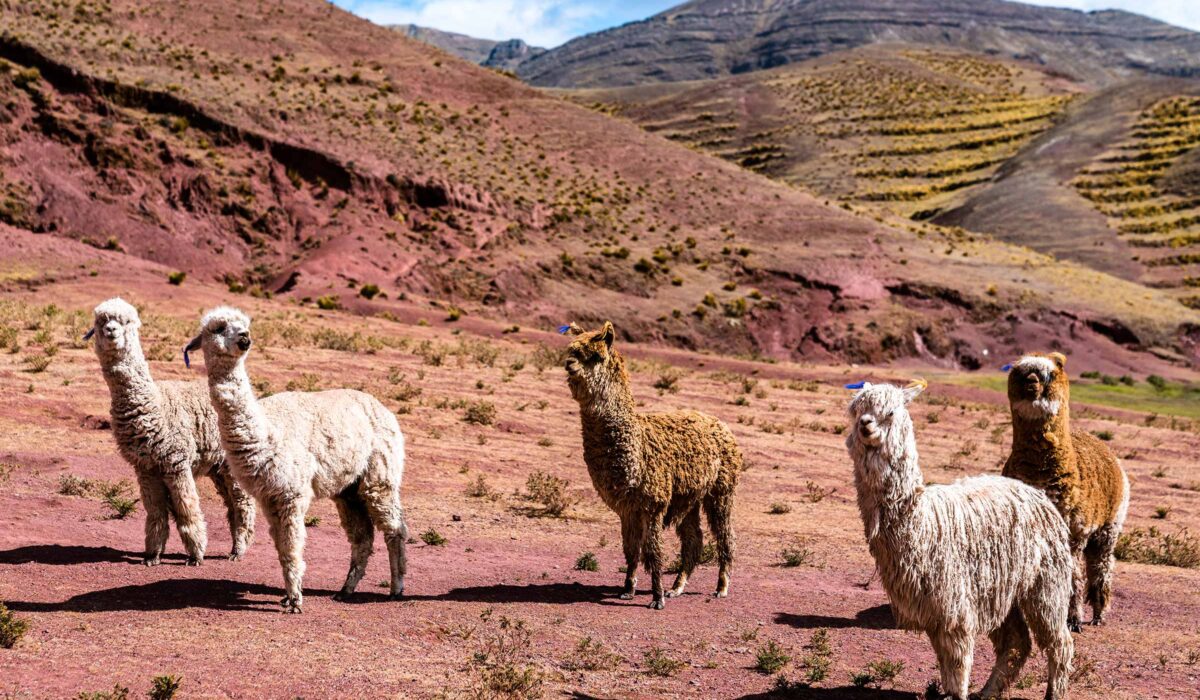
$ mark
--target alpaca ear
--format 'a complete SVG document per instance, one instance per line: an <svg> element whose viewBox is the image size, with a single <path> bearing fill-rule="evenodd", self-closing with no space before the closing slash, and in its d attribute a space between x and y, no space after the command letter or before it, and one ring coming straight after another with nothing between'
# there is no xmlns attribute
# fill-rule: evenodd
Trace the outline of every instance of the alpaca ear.
<svg viewBox="0 0 1200 700"><path fill-rule="evenodd" d="M1059 352L1051 352L1048 356L1057 366L1060 369L1064 369L1068 358L1063 354Z"/></svg>
<svg viewBox="0 0 1200 700"><path fill-rule="evenodd" d="M610 350L615 339L615 330L611 322L606 321L602 330L600 338Z"/></svg>
<svg viewBox="0 0 1200 700"><path fill-rule="evenodd" d="M915 379L902 390L904 398L906 403L909 403L922 393L927 388L928 382L922 379Z"/></svg>
<svg viewBox="0 0 1200 700"><path fill-rule="evenodd" d="M190 368L190 361L189 352L195 351L200 349L202 340L202 333L193 338L183 350L183 357L186 367Z"/></svg>

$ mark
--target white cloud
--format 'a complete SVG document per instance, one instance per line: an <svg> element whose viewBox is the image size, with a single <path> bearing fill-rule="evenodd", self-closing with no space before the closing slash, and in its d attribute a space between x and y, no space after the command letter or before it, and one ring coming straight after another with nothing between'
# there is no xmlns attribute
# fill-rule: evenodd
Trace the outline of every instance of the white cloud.
<svg viewBox="0 0 1200 700"><path fill-rule="evenodd" d="M1200 32L1200 3L1195 0L1020 0L1029 4L1054 7L1063 7L1087 11L1110 9L1118 9L1147 16L1181 27Z"/></svg>
<svg viewBox="0 0 1200 700"><path fill-rule="evenodd" d="M535 46L554 47L587 30L590 23L610 10L607 2L582 2L578 0L360 0L340 2L347 10L378 24L414 24L494 40L520 38Z"/></svg>

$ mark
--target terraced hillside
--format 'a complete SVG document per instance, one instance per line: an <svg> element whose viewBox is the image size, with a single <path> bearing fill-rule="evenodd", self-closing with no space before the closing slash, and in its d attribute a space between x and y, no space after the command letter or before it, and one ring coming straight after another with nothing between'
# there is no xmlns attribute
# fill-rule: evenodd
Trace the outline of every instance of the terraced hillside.
<svg viewBox="0 0 1200 700"><path fill-rule="evenodd" d="M1134 260L1142 265L1147 284L1176 289L1182 303L1200 309L1200 298L1196 291L1200 284L1200 179L1196 178L1200 141L1200 96L1174 96L1159 101L1145 110L1126 138L1085 168L1073 182L1074 187L1108 218L1110 225L1128 245Z"/></svg>
<svg viewBox="0 0 1200 700"><path fill-rule="evenodd" d="M965 190L988 181L996 169L1039 133L1045 132L1077 93L1073 84L1024 65L957 52L899 47L871 47L805 63L717 81L575 93L580 101L605 104L657 134L785 182L797 184L828 197L878 203L906 218L927 219L961 199Z"/></svg>

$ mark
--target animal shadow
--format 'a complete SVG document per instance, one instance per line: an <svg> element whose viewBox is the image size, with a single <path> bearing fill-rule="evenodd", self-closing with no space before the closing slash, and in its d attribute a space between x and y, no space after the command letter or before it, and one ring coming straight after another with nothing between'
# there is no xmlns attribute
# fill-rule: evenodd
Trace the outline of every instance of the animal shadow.
<svg viewBox="0 0 1200 700"><path fill-rule="evenodd" d="M738 700L913 700L924 697L922 693L907 692L850 686L845 686L834 688L791 688L787 690L774 690L760 693L741 696Z"/></svg>
<svg viewBox="0 0 1200 700"><path fill-rule="evenodd" d="M125 586L83 593L61 602L42 603L38 602L8 601L7 606L14 611L33 612L61 612L163 611L193 608L209 608L221 610L244 610L277 611L279 607L268 601L248 599L249 595L278 597L283 592L279 588L257 584L228 580L202 579L169 579L146 584Z"/></svg>
<svg viewBox="0 0 1200 700"><path fill-rule="evenodd" d="M569 583L534 584L524 585L493 585L452 589L447 593L432 597L440 600L468 602L569 604L590 602L613 605L620 589L614 586L589 586L575 582Z"/></svg>
<svg viewBox="0 0 1200 700"><path fill-rule="evenodd" d="M141 563L143 554L117 550L109 547L97 547L73 545L43 544L20 547L9 550L0 551L0 564L20 565L33 563L52 565L70 565L100 563ZM182 555L164 555L164 558L176 558L183 559Z"/></svg>
<svg viewBox="0 0 1200 700"><path fill-rule="evenodd" d="M896 629L896 623L889 605L884 604L859 611L854 618L850 618L816 615L800 615L788 613L777 613L775 619L776 624L784 624L797 628L805 629L826 628Z"/></svg>

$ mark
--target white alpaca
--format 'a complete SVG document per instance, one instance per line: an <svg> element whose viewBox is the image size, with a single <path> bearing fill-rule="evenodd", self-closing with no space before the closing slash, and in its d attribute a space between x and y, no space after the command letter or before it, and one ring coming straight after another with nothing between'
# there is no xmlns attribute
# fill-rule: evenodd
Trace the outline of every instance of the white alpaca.
<svg viewBox="0 0 1200 700"><path fill-rule="evenodd" d="M95 350L110 391L112 428L120 453L135 470L146 515L144 563L149 566L158 565L169 535L168 515L173 516L188 555L188 565L199 565L204 559L207 542L206 528L194 478L209 475L226 505L233 544L230 560L238 560L252 542L255 516L253 501L231 478L220 443L216 414L211 407L204 382L154 382L140 344L140 318L135 308L118 297L99 304L94 311L94 325L85 338L95 337Z"/></svg>
<svg viewBox="0 0 1200 700"><path fill-rule="evenodd" d="M221 307L207 313L201 323L201 331L186 350L202 349L207 367L210 397L217 413L221 438L234 478L255 497L267 518L283 572L286 597L280 602L286 612L301 612L305 533L304 517L314 496L333 498L351 545L351 565L344 584L336 599L343 600L352 594L363 576L373 546L375 526L384 532L391 566L391 596L398 599L403 593L407 531L399 498L404 459L404 439L395 416L375 398L359 391L339 390L310 393L291 392L272 396L270 402L258 403L244 364L251 345L250 319L236 309Z"/></svg>
<svg viewBox="0 0 1200 700"><path fill-rule="evenodd" d="M903 389L888 385L863 385L848 407L852 424L846 444L855 465L855 481L866 538L897 621L904 628L922 630L929 636L937 656L943 691L956 700L966 700L976 635L989 634L998 659L980 697L998 699L1017 676L1031 651L1030 629L1048 659L1047 700L1066 697L1074 644L1066 624L1071 592L1072 564L1067 526L1049 499L1039 490L1007 477L982 476L960 480L951 485L923 485L912 422L905 406L925 388L921 381Z"/></svg>

